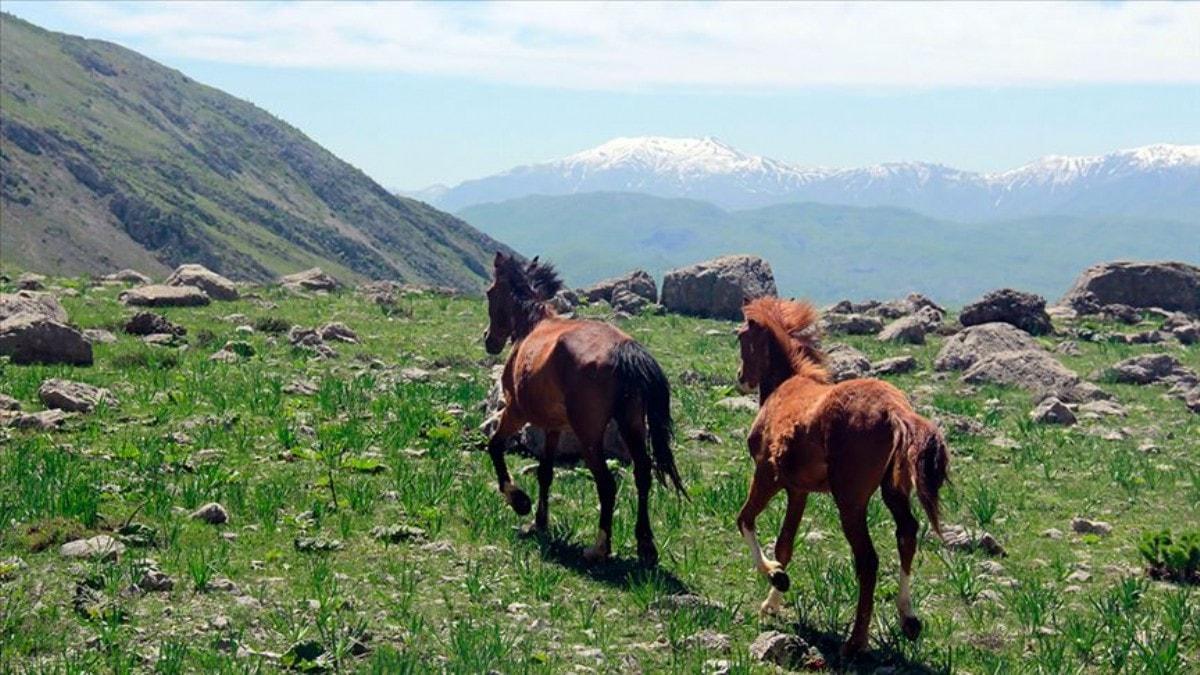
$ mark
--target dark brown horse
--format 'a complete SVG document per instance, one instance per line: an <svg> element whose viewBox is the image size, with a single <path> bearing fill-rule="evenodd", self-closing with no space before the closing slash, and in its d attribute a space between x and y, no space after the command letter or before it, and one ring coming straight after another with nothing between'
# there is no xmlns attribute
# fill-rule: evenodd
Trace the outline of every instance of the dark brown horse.
<svg viewBox="0 0 1200 675"><path fill-rule="evenodd" d="M894 517L901 565L898 601L903 633L912 640L920 634L921 624L913 612L909 582L919 527L909 507L913 486L935 532L940 536L938 493L947 476L949 455L941 435L934 425L914 411L901 391L878 379L858 379L832 385L812 331L818 314L809 304L762 297L743 306L746 321L739 331L741 363L738 379L744 389L759 391L760 409L747 442L756 466L748 497L737 519L738 527L751 550L757 568L773 585L761 611L777 612L790 581L784 570L792 557L795 538L809 492L830 492L836 504L844 533L852 549L860 589L853 631L842 652L848 656L866 648L879 560L867 529L867 505L876 488L882 488L883 500ZM765 559L757 541L754 520L780 490L787 491L787 510L775 548L775 561Z"/></svg>
<svg viewBox="0 0 1200 675"><path fill-rule="evenodd" d="M530 513L530 498L514 484L506 466L504 453L507 440L528 423L546 431L545 450L538 467L539 497L533 528L543 532L548 526L548 497L553 475L554 455L561 431L569 428L579 439L585 462L595 479L600 502L599 532L595 545L583 553L588 562L609 557L616 484L603 456L603 437L609 421L614 419L633 460L638 499L636 531L638 557L649 565L658 561L648 513L648 498L654 472L665 486L665 476L681 494L684 490L671 451L672 430L669 383L663 371L647 350L622 331L606 323L561 318L546 304L563 285L551 265L520 261L497 252L494 264L494 281L487 291L490 326L485 335L486 351L497 355L511 338L514 345L504 368L502 384L506 405L488 447L502 495L520 516ZM653 448L653 456L647 452L647 432Z"/></svg>

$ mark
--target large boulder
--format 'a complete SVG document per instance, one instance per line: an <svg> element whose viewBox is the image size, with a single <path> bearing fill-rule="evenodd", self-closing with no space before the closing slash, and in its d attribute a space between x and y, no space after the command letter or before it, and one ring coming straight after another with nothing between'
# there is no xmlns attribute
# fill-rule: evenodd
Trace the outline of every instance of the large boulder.
<svg viewBox="0 0 1200 675"><path fill-rule="evenodd" d="M925 344L926 324L922 317L912 314L895 320L884 327L877 337L879 341L918 345Z"/></svg>
<svg viewBox="0 0 1200 675"><path fill-rule="evenodd" d="M991 354L1006 351L1039 350L1041 346L1026 333L1010 324L997 322L971 326L946 339L934 362L935 370L965 370L981 359Z"/></svg>
<svg viewBox="0 0 1200 675"><path fill-rule="evenodd" d="M746 255L730 255L669 271L664 277L662 289L662 304L670 311L691 315L736 320L742 318L742 305L745 299L777 295L777 290L770 264L760 258Z"/></svg>
<svg viewBox="0 0 1200 675"><path fill-rule="evenodd" d="M135 306L159 307L176 306L202 306L210 303L210 297L200 288L193 286L146 285L125 291L119 296L126 305Z"/></svg>
<svg viewBox="0 0 1200 675"><path fill-rule="evenodd" d="M205 292L210 298L218 300L229 301L238 299L239 293L235 284L230 280L198 264L182 264L165 281L166 286L190 286L198 288Z"/></svg>
<svg viewBox="0 0 1200 675"><path fill-rule="evenodd" d="M98 405L102 403L108 406L116 406L118 402L107 389L83 383L62 379L55 378L44 381L40 386L38 392L39 397L47 408L58 409L70 412L79 412L84 413L91 412Z"/></svg>
<svg viewBox="0 0 1200 675"><path fill-rule="evenodd" d="M634 270L622 276L606 279L580 290L580 295L584 296L590 302L604 301L611 302L613 297L618 290L623 289L645 299L650 303L658 302L658 295L657 286L653 277L647 272L643 270Z"/></svg>
<svg viewBox="0 0 1200 675"><path fill-rule="evenodd" d="M1016 386L1039 393L1050 394L1071 400L1077 397L1073 390L1081 383L1080 377L1043 350L1002 351L990 354L975 362L963 375L963 381L973 384L991 383Z"/></svg>
<svg viewBox="0 0 1200 675"><path fill-rule="evenodd" d="M829 347L826 351L826 367L835 383L864 377L872 370L871 362L862 352L848 345L842 344L836 344Z"/></svg>
<svg viewBox="0 0 1200 675"><path fill-rule="evenodd" d="M338 289L340 285L336 278L326 273L317 266L297 273L281 277L280 282L283 286L295 290L316 290L333 291Z"/></svg>
<svg viewBox="0 0 1200 675"><path fill-rule="evenodd" d="M0 294L0 321L22 313L45 317L61 323L66 323L68 319L68 314L56 298L51 294L24 290L11 294Z"/></svg>
<svg viewBox="0 0 1200 675"><path fill-rule="evenodd" d="M76 365L91 365L93 361L92 345L81 332L57 320L36 314L20 313L0 321L0 355L8 355L15 364L49 363L62 363Z"/></svg>
<svg viewBox="0 0 1200 675"><path fill-rule="evenodd" d="M1156 307L1169 310L1200 314L1200 267L1182 262L1133 262L1120 261L1098 264L1085 270L1061 301L1083 313L1093 313L1095 306L1124 305L1136 308Z"/></svg>
<svg viewBox="0 0 1200 675"><path fill-rule="evenodd" d="M1183 366L1179 360L1171 355L1163 353L1151 353L1137 356L1123 360L1114 365L1109 371L1110 376L1117 382L1133 384L1172 383L1181 379L1195 378L1194 372Z"/></svg>
<svg viewBox="0 0 1200 675"><path fill-rule="evenodd" d="M1046 303L1045 299L1038 295L1006 288L989 292L981 299L964 307L959 318L961 324L968 327L987 323L1000 322L1011 324L1033 335L1041 335L1053 332L1050 318L1045 309Z"/></svg>

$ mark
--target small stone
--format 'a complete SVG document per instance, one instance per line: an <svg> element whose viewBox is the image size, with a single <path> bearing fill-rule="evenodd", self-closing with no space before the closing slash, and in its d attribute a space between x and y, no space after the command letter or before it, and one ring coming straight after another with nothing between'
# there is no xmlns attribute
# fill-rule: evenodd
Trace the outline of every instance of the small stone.
<svg viewBox="0 0 1200 675"><path fill-rule="evenodd" d="M909 373L916 369L918 364L916 358L910 355L882 359L871 366L871 372L875 375L892 375Z"/></svg>
<svg viewBox="0 0 1200 675"><path fill-rule="evenodd" d="M1056 397L1051 396L1040 403L1031 411L1030 417L1033 421L1044 424L1056 424L1066 426L1071 426L1077 422L1075 415L1065 404Z"/></svg>
<svg viewBox="0 0 1200 675"><path fill-rule="evenodd" d="M1111 524L1103 521L1095 521L1080 517L1076 517L1071 520L1071 528L1075 533L1084 534L1093 534L1103 536L1110 534L1112 530Z"/></svg>
<svg viewBox="0 0 1200 675"><path fill-rule="evenodd" d="M80 539L69 542L60 547L60 553L63 557L99 560L116 560L125 550L124 544L114 538L107 535L99 535L86 539Z"/></svg>
<svg viewBox="0 0 1200 675"><path fill-rule="evenodd" d="M682 644L687 648L692 649L701 649L710 651L727 652L732 648L732 640L730 636L710 629L705 629L686 637L682 640Z"/></svg>
<svg viewBox="0 0 1200 675"><path fill-rule="evenodd" d="M174 580L168 575L157 568L151 567L143 572L141 579L136 584L138 589L147 592L170 592L174 587Z"/></svg>
<svg viewBox="0 0 1200 675"><path fill-rule="evenodd" d="M808 648L807 643L798 636L771 630L759 634L750 646L749 651L751 657L759 662L775 664L784 668L792 668L802 663Z"/></svg>
<svg viewBox="0 0 1200 675"><path fill-rule="evenodd" d="M1091 573L1085 570L1076 570L1066 577L1066 582L1077 583L1081 583L1088 582L1091 578Z"/></svg>
<svg viewBox="0 0 1200 675"><path fill-rule="evenodd" d="M220 503L212 502L202 506L190 514L191 518L215 525L228 523L229 517L227 510Z"/></svg>
<svg viewBox="0 0 1200 675"><path fill-rule="evenodd" d="M736 397L730 397L722 399L716 402L717 406L730 410L757 413L759 409L759 402L748 396L738 396Z"/></svg>
<svg viewBox="0 0 1200 675"><path fill-rule="evenodd" d="M1005 572L1003 565L995 561L990 560L987 560L980 562L979 567L982 572L990 576L997 576L1001 575Z"/></svg>
<svg viewBox="0 0 1200 675"><path fill-rule="evenodd" d="M711 443L718 444L722 442L719 436L712 432L705 429L690 429L685 432L685 437L687 440L706 443Z"/></svg>
<svg viewBox="0 0 1200 675"><path fill-rule="evenodd" d="M83 334L84 338L93 344L109 344L117 342L117 337L109 331L102 329L93 328L91 329L84 329Z"/></svg>
<svg viewBox="0 0 1200 675"><path fill-rule="evenodd" d="M431 374L426 370L415 367L407 367L399 370L399 376L406 381L415 382L424 382L430 380Z"/></svg>
<svg viewBox="0 0 1200 675"><path fill-rule="evenodd" d="M1064 535L1062 531L1056 528L1051 528L1044 530L1041 534L1041 536L1052 540L1061 540Z"/></svg>
<svg viewBox="0 0 1200 675"><path fill-rule="evenodd" d="M78 382L62 379L53 378L43 382L38 391L39 397L48 408L60 409L65 411L86 413L94 410L96 406L102 403L108 406L117 406L117 400L106 389Z"/></svg>

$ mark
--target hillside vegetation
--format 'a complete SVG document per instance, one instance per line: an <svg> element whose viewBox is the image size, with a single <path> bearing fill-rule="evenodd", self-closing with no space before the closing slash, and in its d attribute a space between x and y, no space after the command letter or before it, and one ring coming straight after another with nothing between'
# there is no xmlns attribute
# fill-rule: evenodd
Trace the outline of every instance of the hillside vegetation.
<svg viewBox="0 0 1200 675"><path fill-rule="evenodd" d="M5 13L0 19L0 211L0 260L38 272L67 274L108 273L127 266L159 276L181 262L199 262L230 277L259 281L316 265L347 278L387 278L472 289L481 288L488 258L500 245L459 220L419 202L395 196L282 121L260 109L116 45L47 31Z"/></svg>
<svg viewBox="0 0 1200 675"><path fill-rule="evenodd" d="M1108 259L1177 259L1200 262L1200 245L1195 224L1160 219L1048 216L1011 221L969 224L935 219L908 210L885 207L866 208L809 203L780 205L741 211L726 211L708 202L628 193L589 193L563 196L533 196L465 208L457 214L485 232L521 250L536 251L559 263L570 283L583 285L639 267L659 277L666 270L733 251L758 255L771 260L781 293L832 303L837 300L894 297L915 290L957 307L998 286L1012 284L1056 299L1068 288L1077 270Z"/></svg>
<svg viewBox="0 0 1200 675"><path fill-rule="evenodd" d="M673 408L680 432L675 451L691 500L655 488L650 509L663 560L653 571L634 562L632 472L620 467L613 561L589 568L578 557L594 536L597 499L588 471L560 466L552 488L552 536L542 541L518 535L523 522L502 502L478 428L494 364L476 337L488 322L483 299L415 293L383 306L353 292L301 297L268 287L235 302L162 312L188 332L165 344L149 344L119 329L133 312L117 303L119 289L70 280L50 283L79 327L113 330L116 342L96 344L94 367L0 365L0 390L30 412L42 409L37 389L51 377L109 387L114 399L66 420L62 430L0 429L0 671L59 672L453 672L774 672L749 657L747 647L762 630L778 629L806 640L808 667L890 672L1194 672L1200 663L1200 599L1193 587L1151 579L1138 549L1146 533L1195 528L1200 491L1200 417L1159 387L1118 384L1094 374L1131 355L1165 351L1200 371L1198 346L1118 344L1102 336L1147 329L1099 322L1058 323L1059 335L1037 338L1046 348L1077 340L1078 353L1057 358L1113 394L1128 416L1086 419L1071 428L1032 423L1030 393L1002 386L972 386L931 366L944 338L919 346L883 344L870 337L838 337L875 359L908 354L918 362L915 372L887 378L911 394L920 410L947 423L952 482L943 492L945 523L988 530L1008 555L945 548L922 529L912 588L926 632L916 644L902 639L892 601L897 591L893 522L876 495L868 518L882 564L871 653L848 665L837 654L853 610L857 583L829 496L814 495L802 523L785 615L760 623L756 610L766 591L733 524L752 470L744 440L754 413L716 405L733 394L738 355L733 322L639 315L620 324L655 353L673 383ZM322 359L286 340L288 326L311 327L339 321L358 334L358 344L330 342L337 355ZM126 548L117 560L66 559L58 549L67 540L103 534L120 537ZM223 506L229 522L216 526L188 515L211 501ZM520 485L535 491L534 460L514 458L510 464ZM1073 517L1108 521L1108 535L1072 533ZM758 522L768 543L784 511L779 498Z"/></svg>

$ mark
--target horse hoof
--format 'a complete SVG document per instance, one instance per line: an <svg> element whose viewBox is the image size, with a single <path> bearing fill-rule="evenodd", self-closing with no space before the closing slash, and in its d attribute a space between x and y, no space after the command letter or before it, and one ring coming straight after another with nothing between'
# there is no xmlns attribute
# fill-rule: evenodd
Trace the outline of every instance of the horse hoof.
<svg viewBox="0 0 1200 675"><path fill-rule="evenodd" d="M786 573L781 569L774 569L768 575L768 579L771 585L777 590L782 593L788 591L790 587L790 579Z"/></svg>
<svg viewBox="0 0 1200 675"><path fill-rule="evenodd" d="M529 497L522 491L518 489L514 489L508 496L509 503L517 515L524 516L528 515L531 511L532 507L532 503Z"/></svg>
<svg viewBox="0 0 1200 675"><path fill-rule="evenodd" d="M918 638L922 630L922 623L916 616L902 618L902 631L904 636L911 641Z"/></svg>
<svg viewBox="0 0 1200 675"><path fill-rule="evenodd" d="M652 543L638 545L638 557L640 562L647 567L653 567L657 566L659 557L656 546Z"/></svg>

